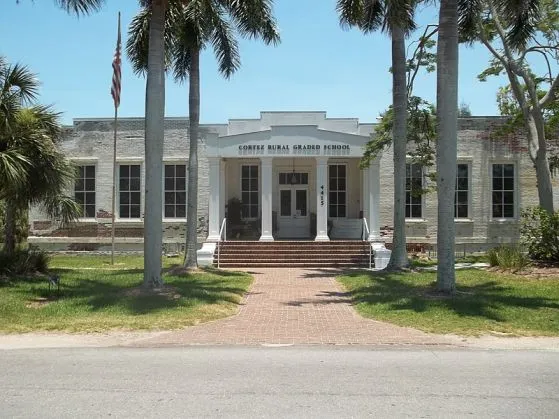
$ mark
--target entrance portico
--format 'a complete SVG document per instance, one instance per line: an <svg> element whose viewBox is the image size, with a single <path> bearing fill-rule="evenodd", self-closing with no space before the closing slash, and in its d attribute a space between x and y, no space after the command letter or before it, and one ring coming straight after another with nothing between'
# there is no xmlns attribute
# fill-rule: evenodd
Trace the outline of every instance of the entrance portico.
<svg viewBox="0 0 559 419"><path fill-rule="evenodd" d="M241 220L255 229L257 235L253 238L262 241L272 241L276 239L310 239L318 241L327 241L334 238L380 241L379 209L380 177L378 160L369 169L359 170L359 162L368 136L325 130L313 125L279 125L261 131L221 136L215 135L206 137L209 162L209 229L208 242L220 241L220 232L226 212L229 223L235 218L233 203L238 202ZM367 237L363 236L365 223L368 227Z"/></svg>

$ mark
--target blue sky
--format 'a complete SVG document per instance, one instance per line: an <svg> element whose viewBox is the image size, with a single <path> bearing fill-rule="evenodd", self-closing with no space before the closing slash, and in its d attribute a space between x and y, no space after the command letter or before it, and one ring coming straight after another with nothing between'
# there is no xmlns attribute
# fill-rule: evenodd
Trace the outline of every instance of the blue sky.
<svg viewBox="0 0 559 419"><path fill-rule="evenodd" d="M262 110L322 110L332 117L356 117L365 122L372 122L391 103L390 40L386 35L378 33L365 36L356 30L345 31L340 28L335 11L335 0L276 0L275 10L283 41L278 47L267 47L257 41L241 41L242 68L229 80L224 80L217 71L212 51L204 51L201 66L201 123L224 123L229 118L256 118ZM109 0L101 13L78 19L56 8L52 0L19 0L3 0L0 22L0 54L6 56L10 62L22 62L37 73L42 83L41 102L53 104L58 111L63 112L63 122L69 124L75 118L113 116L113 108L110 87L112 72L111 63L116 41L117 11L122 12L124 42L128 24L138 8L135 0ZM487 66L488 54L482 46L472 48L461 47L460 64L459 100L468 104L475 115L497 115L495 93L504 80L494 79L482 84L475 77ZM134 75L125 56L124 62L120 116L144 116L145 78ZM187 86L177 84L169 77L166 92L166 116L184 116L188 114ZM435 101L435 75L419 75L414 94ZM436 11L433 7L420 10L418 24L436 23Z"/></svg>

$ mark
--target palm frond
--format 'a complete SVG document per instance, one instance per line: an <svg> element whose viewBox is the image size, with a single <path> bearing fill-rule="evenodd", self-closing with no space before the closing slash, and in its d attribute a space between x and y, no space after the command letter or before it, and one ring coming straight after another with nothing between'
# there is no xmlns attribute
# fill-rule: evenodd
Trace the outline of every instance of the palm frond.
<svg viewBox="0 0 559 419"><path fill-rule="evenodd" d="M541 13L540 6L541 0L496 0L498 11L503 17L506 23L508 29L507 34L507 40L514 48L524 48L526 44L536 31Z"/></svg>
<svg viewBox="0 0 559 419"><path fill-rule="evenodd" d="M56 195L49 197L43 201L41 206L48 215L59 222L63 226L71 223L77 221L79 217L83 215L81 206L72 197L64 195Z"/></svg>
<svg viewBox="0 0 559 419"><path fill-rule="evenodd" d="M340 24L344 29L348 29L354 26L361 27L363 19L364 13L364 0L337 0L336 7L336 11L339 17Z"/></svg>
<svg viewBox="0 0 559 419"><path fill-rule="evenodd" d="M131 62L133 70L137 75L143 75L147 72L149 43L149 27L151 16L151 9L144 6L132 20L128 28L128 38L126 44L126 52L128 57ZM173 12L177 8L169 7L166 12L165 27L165 55L166 69L172 64L172 49L174 32L172 28L174 24L174 19Z"/></svg>
<svg viewBox="0 0 559 419"><path fill-rule="evenodd" d="M367 33L375 31L382 27L384 23L385 11L386 13L384 2L376 0L367 0L362 3L364 3L362 20L359 27L364 33Z"/></svg>
<svg viewBox="0 0 559 419"><path fill-rule="evenodd" d="M460 39L471 44L476 38L476 34L478 30L478 25L483 7L483 3L482 0L458 0L458 22Z"/></svg>
<svg viewBox="0 0 559 419"><path fill-rule="evenodd" d="M101 9L106 0L55 0L55 2L58 6L67 12L72 13L78 16L90 14L97 11Z"/></svg>
<svg viewBox="0 0 559 419"><path fill-rule="evenodd" d="M22 109L18 114L18 119L23 115L28 114L29 120L28 124L31 124L32 129L42 130L52 141L56 143L61 139L62 133L62 128L60 124L60 119L61 113L54 111L52 105L45 105L37 104L28 108Z"/></svg>
<svg viewBox="0 0 559 419"><path fill-rule="evenodd" d="M31 165L31 161L17 149L10 149L8 150L0 151L0 200L5 199L9 192L22 187L25 183L28 177L28 170Z"/></svg>
<svg viewBox="0 0 559 419"><path fill-rule="evenodd" d="M149 24L151 16L151 10L148 8L142 8L136 16L134 16L128 27L128 38L126 44L126 51L134 72L139 75L143 75L147 70L147 62L149 43Z"/></svg>
<svg viewBox="0 0 559 419"><path fill-rule="evenodd" d="M213 48L218 64L219 70L225 78L229 78L240 66L240 60L238 44L230 24L227 20L225 14L222 10L216 9L212 24L213 30L211 40Z"/></svg>
<svg viewBox="0 0 559 419"><path fill-rule="evenodd" d="M401 28L406 35L413 31L416 27L414 17L416 2L415 0L385 0L385 9L384 13L385 17L383 24L383 31L390 33L392 32L392 28L397 27Z"/></svg>
<svg viewBox="0 0 559 419"><path fill-rule="evenodd" d="M235 26L241 36L251 38L259 38L263 40L265 44L272 44L277 45L280 41L280 37L278 28L273 12L273 0L247 0L243 1L235 0L218 0L218 3L227 10Z"/></svg>
<svg viewBox="0 0 559 419"><path fill-rule="evenodd" d="M20 100L22 104L30 103L31 101L35 100L37 95L40 84L35 74L30 71L27 67L20 64L11 65L5 66L5 72L4 76L0 81L0 101L3 102L4 98L12 94L17 96Z"/></svg>

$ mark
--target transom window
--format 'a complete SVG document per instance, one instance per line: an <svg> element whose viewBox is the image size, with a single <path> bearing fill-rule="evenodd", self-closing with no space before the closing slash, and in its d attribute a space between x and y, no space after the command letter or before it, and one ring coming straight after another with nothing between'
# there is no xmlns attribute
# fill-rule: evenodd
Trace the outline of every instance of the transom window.
<svg viewBox="0 0 559 419"><path fill-rule="evenodd" d="M141 197L140 186L140 165L119 165L119 214L121 218L140 218Z"/></svg>
<svg viewBox="0 0 559 419"><path fill-rule="evenodd" d="M492 218L514 218L514 208L515 204L514 199L515 171L514 164L493 164L492 169Z"/></svg>
<svg viewBox="0 0 559 419"><path fill-rule="evenodd" d="M423 172L421 164L406 164L406 194L405 217L408 218L422 218L422 200L423 178Z"/></svg>
<svg viewBox="0 0 559 419"><path fill-rule="evenodd" d="M468 164L458 164L457 167L456 188L455 195L455 218L468 218L469 214L469 204L469 168Z"/></svg>
<svg viewBox="0 0 559 419"><path fill-rule="evenodd" d="M328 165L328 172L329 182L328 195L329 199L328 206L328 217L346 217L347 212L346 187L346 183L347 179L346 174L346 166L342 164L338 165Z"/></svg>
<svg viewBox="0 0 559 419"><path fill-rule="evenodd" d="M290 172L286 172L284 173L279 173L279 185L308 185L308 173Z"/></svg>
<svg viewBox="0 0 559 419"><path fill-rule="evenodd" d="M242 218L258 218L259 208L259 181L258 177L259 169L258 165L243 165L241 169L241 199L242 203L241 212Z"/></svg>
<svg viewBox="0 0 559 419"><path fill-rule="evenodd" d="M82 210L82 216L88 218L94 218L96 215L96 194L95 190L96 174L96 167L93 165L86 165L77 167L77 173L74 190L74 196L75 200L80 206Z"/></svg>
<svg viewBox="0 0 559 419"><path fill-rule="evenodd" d="M165 174L164 183L165 187L164 194L164 217L169 218L186 218L186 164L165 164Z"/></svg>

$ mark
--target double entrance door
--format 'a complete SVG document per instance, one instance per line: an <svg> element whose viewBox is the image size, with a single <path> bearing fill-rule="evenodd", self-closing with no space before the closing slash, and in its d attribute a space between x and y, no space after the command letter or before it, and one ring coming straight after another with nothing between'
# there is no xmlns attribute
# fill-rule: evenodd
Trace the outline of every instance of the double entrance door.
<svg viewBox="0 0 559 419"><path fill-rule="evenodd" d="M278 230L277 236L280 238L309 238L310 234L310 222L308 189L308 185L280 185L279 190L279 203Z"/></svg>

